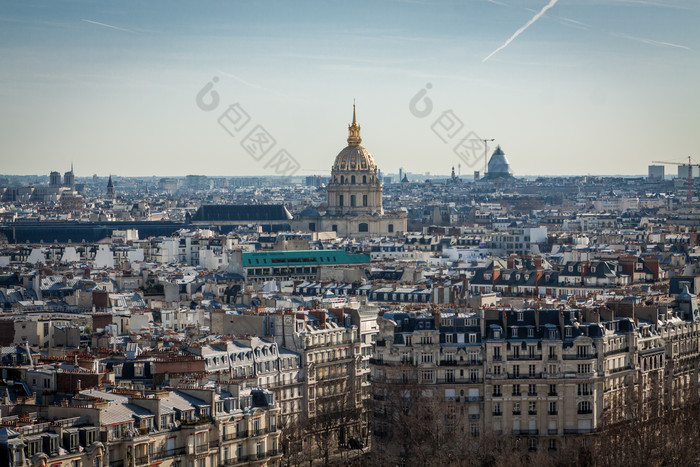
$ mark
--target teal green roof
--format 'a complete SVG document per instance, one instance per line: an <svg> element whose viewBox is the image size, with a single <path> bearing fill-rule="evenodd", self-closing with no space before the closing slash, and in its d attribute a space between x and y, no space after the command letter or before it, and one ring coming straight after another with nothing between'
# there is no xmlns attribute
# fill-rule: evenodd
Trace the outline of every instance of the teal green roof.
<svg viewBox="0 0 700 467"><path fill-rule="evenodd" d="M272 266L295 266L326 265L369 264L370 260L369 255L363 254L349 254L343 250L293 250L291 251L266 251L244 252L242 256L242 266L247 267Z"/></svg>

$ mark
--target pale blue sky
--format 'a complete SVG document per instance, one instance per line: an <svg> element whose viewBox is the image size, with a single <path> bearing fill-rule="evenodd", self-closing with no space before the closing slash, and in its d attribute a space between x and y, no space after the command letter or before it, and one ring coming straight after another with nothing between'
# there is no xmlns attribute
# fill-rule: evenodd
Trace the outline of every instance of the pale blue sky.
<svg viewBox="0 0 700 467"><path fill-rule="evenodd" d="M691 154L700 162L700 2L692 0L560 0L495 56L483 61L550 1L546 0L296 2L282 1L132 1L118 2L22 0L0 2L0 137L1 173L23 174L67 170L72 160L77 175L250 175L271 173L263 158L256 162L240 145L243 135L259 123L278 141L271 153L283 147L300 163L302 173L328 173L334 157L344 146L355 98L364 143L382 170L445 173L461 162L463 175L475 169L458 158L430 129L441 112L450 110L465 123L463 132L496 139L506 152L516 174L642 174L652 160L681 160ZM216 121L232 103L238 103L252 118L241 134L231 137ZM210 112L199 109L195 95L216 75L220 105ZM409 101L429 82L433 112L423 119L409 112Z"/></svg>

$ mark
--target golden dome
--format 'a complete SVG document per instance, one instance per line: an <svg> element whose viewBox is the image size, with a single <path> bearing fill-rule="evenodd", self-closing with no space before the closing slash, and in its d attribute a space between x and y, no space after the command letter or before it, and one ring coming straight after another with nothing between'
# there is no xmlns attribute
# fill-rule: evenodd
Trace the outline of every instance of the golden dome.
<svg viewBox="0 0 700 467"><path fill-rule="evenodd" d="M377 167L371 154L361 145L360 126L356 121L355 105L353 103L353 119L352 123L348 128L349 135L347 140L348 146L341 151L336 157L335 161L332 168L333 171L376 171Z"/></svg>
<svg viewBox="0 0 700 467"><path fill-rule="evenodd" d="M372 156L367 149L360 145L350 145L343 149L337 156L332 168L333 171L376 171L376 165Z"/></svg>

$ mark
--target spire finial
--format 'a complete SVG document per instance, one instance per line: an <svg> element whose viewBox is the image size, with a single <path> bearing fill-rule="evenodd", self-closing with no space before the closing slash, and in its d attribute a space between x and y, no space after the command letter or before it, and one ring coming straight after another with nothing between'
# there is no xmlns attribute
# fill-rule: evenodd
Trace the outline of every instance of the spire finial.
<svg viewBox="0 0 700 467"><path fill-rule="evenodd" d="M349 128L348 144L354 146L360 145L361 141L360 132L360 126L357 122L356 115L356 108L355 101L353 98L353 118L352 123Z"/></svg>

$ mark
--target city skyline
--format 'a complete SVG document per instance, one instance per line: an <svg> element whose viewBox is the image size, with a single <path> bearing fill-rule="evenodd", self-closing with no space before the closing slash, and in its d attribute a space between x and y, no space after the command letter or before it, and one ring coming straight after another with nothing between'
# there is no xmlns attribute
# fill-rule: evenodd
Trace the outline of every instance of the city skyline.
<svg viewBox="0 0 700 467"><path fill-rule="evenodd" d="M240 144L246 133L231 135L217 122L229 104L238 104L250 118L249 128L260 124L276 142L273 152L284 148L299 164L297 175L329 174L333 158L343 147L354 98L364 144L384 173L397 173L399 168L415 173L448 174L453 165L465 176L483 168L483 157L460 157L433 130L437 117L448 110L462 122L461 134L494 140L488 154L500 143L517 175L643 175L653 160L684 161L698 146L697 88L700 7L689 1L658 2L645 0L557 1L489 1L466 2L391 1L374 3L288 5L274 2L190 5L183 2L112 5L83 2L26 2L5 4L0 13L3 67L0 73L0 92L5 102L0 117L5 133L0 143L5 173L18 175L64 171L73 162L79 176L117 174L124 176L182 176L195 173L212 176L274 175L265 159L256 160ZM198 105L198 95L209 83L219 96L219 107L208 110ZM431 99L432 113L424 116L411 110L416 97Z"/></svg>

